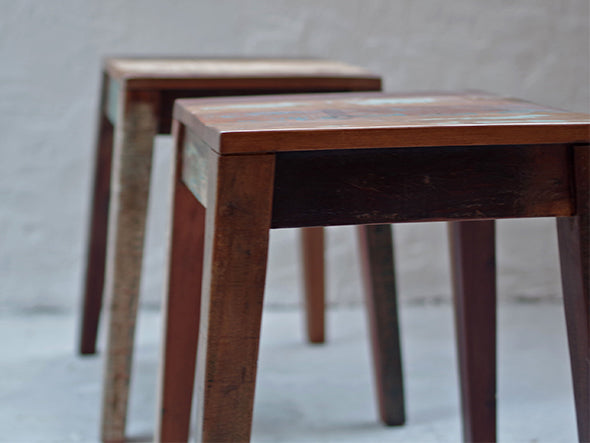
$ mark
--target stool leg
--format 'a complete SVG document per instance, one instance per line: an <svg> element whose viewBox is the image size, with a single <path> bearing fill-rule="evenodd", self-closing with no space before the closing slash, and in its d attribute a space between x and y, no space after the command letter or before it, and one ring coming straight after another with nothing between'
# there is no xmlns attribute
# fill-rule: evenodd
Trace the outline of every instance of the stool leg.
<svg viewBox="0 0 590 443"><path fill-rule="evenodd" d="M272 202L272 188L274 177L274 155L246 155L212 157L217 166L210 167L208 189L202 299L196 378L196 388L198 393L196 442L249 441L251 428L262 309Z"/></svg>
<svg viewBox="0 0 590 443"><path fill-rule="evenodd" d="M576 409L579 441L584 442L590 441L590 253L590 146L585 146L574 147L575 183L577 208L575 217L565 217L557 219L557 223L564 302Z"/></svg>
<svg viewBox="0 0 590 443"><path fill-rule="evenodd" d="M450 244L455 307L457 341L459 361L464 440L470 442L491 442L496 440L496 289L495 266L495 221L464 221L449 223Z"/></svg>
<svg viewBox="0 0 590 443"><path fill-rule="evenodd" d="M98 136L96 146L92 204L90 215L90 223L88 234L83 303L79 349L80 354L94 354L96 350L96 341L103 294L105 266L109 204L113 135L113 126L105 114L107 87L106 75L103 75L101 90L101 99L99 111Z"/></svg>
<svg viewBox="0 0 590 443"><path fill-rule="evenodd" d="M324 231L323 227L301 228L301 244L303 259L303 272L305 288L305 300L307 333L309 342L314 343L324 343L325 339L325 291L324 268Z"/></svg>
<svg viewBox="0 0 590 443"><path fill-rule="evenodd" d="M173 131L176 147L171 237L168 282L168 293L164 300L164 334L160 374L160 395L158 401L157 416L156 441L167 442L188 442L190 427L190 415L195 373L196 358L200 311L204 238L205 209L193 195L182 181L182 148L184 141L184 127L174 120Z"/></svg>
<svg viewBox="0 0 590 443"><path fill-rule="evenodd" d="M402 425L405 421L404 396L401 349L400 344L394 264L392 233L391 225L366 225L358 227L358 232L367 308L369 316L369 322L380 415L381 420L388 425Z"/></svg>
<svg viewBox="0 0 590 443"><path fill-rule="evenodd" d="M117 117L122 126L116 126L113 168L111 211L109 219L109 226L107 254L106 293L109 304L109 316L102 417L102 441L124 441L124 435L136 316L143 248L144 233L149 187L153 140L156 133L155 96L151 93L129 91L124 94L123 114Z"/></svg>

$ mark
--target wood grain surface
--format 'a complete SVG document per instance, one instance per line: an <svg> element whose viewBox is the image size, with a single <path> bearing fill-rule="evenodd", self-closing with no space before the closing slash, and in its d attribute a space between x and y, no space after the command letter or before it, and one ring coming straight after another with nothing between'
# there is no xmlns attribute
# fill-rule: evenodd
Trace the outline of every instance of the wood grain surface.
<svg viewBox="0 0 590 443"><path fill-rule="evenodd" d="M397 426L405 424L405 416L403 370L400 337L394 264L392 225L364 225L358 227L359 247L361 258L361 264L370 331L377 398L380 417L382 422L390 426Z"/></svg>
<svg viewBox="0 0 590 443"><path fill-rule="evenodd" d="M526 217L571 215L574 211L572 192L570 185L568 147L564 145L531 145L525 146L447 147L371 149L323 151L287 152L277 153L272 226L276 228L354 224Z"/></svg>
<svg viewBox="0 0 590 443"><path fill-rule="evenodd" d="M302 150L442 146L557 143L587 142L590 131L590 115L568 112L514 99L500 97L480 92L391 94L367 92L363 93L296 95L178 100L173 115L187 125L214 150L224 154Z"/></svg>
<svg viewBox="0 0 590 443"><path fill-rule="evenodd" d="M103 399L102 422L102 439L107 442L124 441L124 436L137 306L138 299L151 166L153 141L156 134L156 96L149 92L124 91L121 95L121 112L117 120L122 123L115 127L111 190L111 205L109 216L105 296L109 304Z"/></svg>
<svg viewBox="0 0 590 443"><path fill-rule="evenodd" d="M579 441L584 442L590 441L590 281L590 145L572 147L571 157L574 174L573 181L576 200L576 214L571 217L557 219L557 224L563 292L575 399Z"/></svg>
<svg viewBox="0 0 590 443"><path fill-rule="evenodd" d="M280 58L208 58L186 57L173 58L159 57L149 58L109 58L105 60L105 69L112 77L125 81L128 89L163 89L186 88L217 89L238 88L242 87L268 89L280 88L299 89L305 90L315 85L321 88L348 90L380 90L380 78L365 69L337 61L305 58L296 59Z"/></svg>
<svg viewBox="0 0 590 443"><path fill-rule="evenodd" d="M305 292L306 328L308 341L311 343L324 343L325 339L325 294L324 231L323 227L309 227L301 230L301 235L300 242L302 254L303 276Z"/></svg>
<svg viewBox="0 0 590 443"><path fill-rule="evenodd" d="M204 246L205 208L194 197L183 182L181 177L183 157L182 151L185 134L184 127L177 123L175 129L175 166L172 219L170 234L167 295L164 299L163 347L159 379L159 390L157 422L155 442L179 442L188 441L189 436L191 407L195 374L196 354L199 327Z"/></svg>
<svg viewBox="0 0 590 443"><path fill-rule="evenodd" d="M494 220L453 222L449 224L449 233L455 313L457 348L459 363L463 425L463 439L467 442L496 442L496 275L495 252L495 227Z"/></svg>
<svg viewBox="0 0 590 443"><path fill-rule="evenodd" d="M106 256L107 235L109 212L110 188L114 128L104 112L108 91L108 76L103 75L101 87L102 92L99 110L96 146L95 150L94 177L93 190L87 242L88 244L85 268L84 291L79 352L84 355L95 354L99 320L102 305Z"/></svg>
<svg viewBox="0 0 590 443"><path fill-rule="evenodd" d="M258 78L238 79L226 78L187 80L183 88L170 85L159 90L160 96L159 134L166 134L170 133L174 102L179 99L216 97L265 95L274 94L323 93L335 93L349 91L378 91L382 88L379 79L367 78L352 79L346 78L331 77L322 78L294 77L277 79L273 78ZM162 78L159 83L166 83ZM174 80L172 84L174 85L178 82Z"/></svg>
<svg viewBox="0 0 590 443"><path fill-rule="evenodd" d="M197 424L196 441L211 442L229 442L248 441L250 437L258 355L259 338L267 260L272 198L272 183L274 176L274 157L270 155L246 156L218 156L212 154L208 189L202 301L196 372Z"/></svg>

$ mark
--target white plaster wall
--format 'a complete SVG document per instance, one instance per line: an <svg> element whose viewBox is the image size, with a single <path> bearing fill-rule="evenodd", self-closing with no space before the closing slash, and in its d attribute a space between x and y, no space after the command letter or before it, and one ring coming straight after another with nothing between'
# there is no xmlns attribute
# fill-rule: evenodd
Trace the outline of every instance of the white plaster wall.
<svg viewBox="0 0 590 443"><path fill-rule="evenodd" d="M217 0L186 1L128 0L50 0L0 1L0 309L78 309L91 178L92 151L100 58L105 54L308 55L338 59L367 67L384 76L386 90L445 89L478 88L578 111L589 111L589 4L587 0L491 0L487 1L389 0ZM559 297L555 231L549 220L499 222L500 296L511 299ZM401 298L406 301L445 300L449 295L445 224L396 225L397 257ZM163 244L166 217L169 140L158 140L154 173L155 182L148 231L144 303L156 305L162 292ZM330 300L342 302L358 301L360 287L356 264L355 232L347 227L328 230L328 279ZM276 304L297 302L300 290L295 231L272 232L267 302Z"/></svg>

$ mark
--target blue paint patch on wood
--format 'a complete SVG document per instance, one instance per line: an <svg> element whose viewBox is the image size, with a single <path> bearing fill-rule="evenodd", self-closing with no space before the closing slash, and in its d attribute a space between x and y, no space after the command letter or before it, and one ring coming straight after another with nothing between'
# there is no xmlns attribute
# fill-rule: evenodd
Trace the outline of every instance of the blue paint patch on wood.
<svg viewBox="0 0 590 443"><path fill-rule="evenodd" d="M278 108L293 107L301 104L302 103L290 102L275 102L271 103L244 103L223 105L223 104L211 106L207 106L199 107L199 110L210 110L237 109L259 109Z"/></svg>
<svg viewBox="0 0 590 443"><path fill-rule="evenodd" d="M203 206L207 208L207 192L208 170L208 158L207 154L209 148L199 140L187 134L184 141L182 164L182 179L192 193Z"/></svg>
<svg viewBox="0 0 590 443"><path fill-rule="evenodd" d="M113 125L115 125L118 117L119 99L120 92L121 88L120 82L110 76L109 80L108 85L106 109L105 110L107 117Z"/></svg>
<svg viewBox="0 0 590 443"><path fill-rule="evenodd" d="M433 103L439 101L435 98L431 97L410 97L394 98L388 97L390 98L358 99L352 100L348 103L353 103L357 105L377 106L386 105L391 105L420 104L424 104Z"/></svg>

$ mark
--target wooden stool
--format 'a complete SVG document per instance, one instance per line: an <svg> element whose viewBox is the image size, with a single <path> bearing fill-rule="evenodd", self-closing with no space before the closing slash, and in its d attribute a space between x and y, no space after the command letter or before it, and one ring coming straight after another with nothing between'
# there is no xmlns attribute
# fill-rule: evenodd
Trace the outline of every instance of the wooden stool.
<svg viewBox="0 0 590 443"><path fill-rule="evenodd" d="M590 179L589 116L546 108L525 102L475 92L397 95L374 93L179 100L175 105L177 160L177 175L171 260L178 273L172 276L170 296L201 299L196 381L198 396L197 441L248 441L250 436L269 231L273 228L449 220L454 271L465 439L469 441L495 441L495 308L493 219L531 217L557 217L565 302L580 441L590 440L589 316L590 312ZM373 334L374 346L384 362L390 357L380 345L388 340L386 329ZM365 237L363 248L368 255L378 257L375 242ZM185 334L193 336L195 325L184 317L177 320L186 323ZM367 263L371 283L380 284L378 273L370 273L373 260ZM380 379L388 379L389 366L377 367ZM380 401L384 402L396 393L382 389ZM387 314L375 309L374 315L387 324ZM198 282L203 268L202 294Z"/></svg>
<svg viewBox="0 0 590 443"><path fill-rule="evenodd" d="M153 143L155 135L170 133L173 101L180 97L197 97L305 92L368 91L380 89L380 78L362 69L337 62L308 59L266 59L112 58L105 61L102 84L93 201L85 282L85 292L80 349L81 354L95 353L96 336L104 289L110 301L102 432L104 441L123 440L142 257ZM302 240L306 287L308 334L310 342L322 342L324 338L323 232L321 227L303 230ZM171 348L171 352L182 352L182 346L192 347L193 337ZM173 337L181 333L169 320L166 325ZM177 301L170 299L169 314L173 315ZM185 369L193 378L194 368L185 365Z"/></svg>

